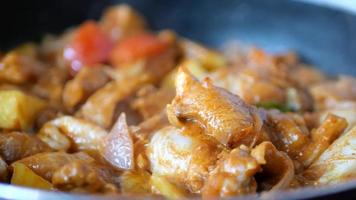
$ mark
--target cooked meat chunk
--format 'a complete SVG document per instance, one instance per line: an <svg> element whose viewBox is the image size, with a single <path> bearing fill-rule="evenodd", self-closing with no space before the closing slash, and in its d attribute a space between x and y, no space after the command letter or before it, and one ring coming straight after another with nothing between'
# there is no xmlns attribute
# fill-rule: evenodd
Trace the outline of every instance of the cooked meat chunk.
<svg viewBox="0 0 356 200"><path fill-rule="evenodd" d="M239 195L248 194L256 192L257 184L254 176L261 168L256 159L251 156L249 150L246 146L242 146L232 150L231 152L222 154L214 170L211 171L202 191L203 198L209 198L230 197Z"/></svg>
<svg viewBox="0 0 356 200"><path fill-rule="evenodd" d="M258 190L276 190L281 189L288 188L292 181L294 177L294 168L293 161L283 152L276 149L274 145L270 142L264 142L256 146L253 150L252 148L251 154L257 161L262 167L262 171L256 174L256 179L258 183Z"/></svg>
<svg viewBox="0 0 356 200"><path fill-rule="evenodd" d="M20 159L39 153L48 151L52 150L36 136L24 133L18 132L9 132L7 133L0 133L0 157L2 157L4 161L8 162L6 163L11 163Z"/></svg>
<svg viewBox="0 0 356 200"><path fill-rule="evenodd" d="M52 179L53 174L59 169L65 165L74 161L80 160L84 162L89 163L94 162L94 159L87 154L86 153L82 153L70 154L62 152L51 152L47 153L41 153L30 156L16 162L14 163L20 163L24 164L31 169L37 174L48 181L51 181Z"/></svg>
<svg viewBox="0 0 356 200"><path fill-rule="evenodd" d="M78 73L72 80L67 82L64 88L63 95L63 103L67 110L71 112L74 111L77 106L85 101L91 94L104 85L109 81L108 77L104 71L99 68L89 67L83 67Z"/></svg>
<svg viewBox="0 0 356 200"><path fill-rule="evenodd" d="M215 141L205 137L201 132L200 128L196 128L178 129L170 125L155 132L151 139L148 149L148 157L150 161L151 169L152 173L165 177L173 183L182 184L186 185L189 190L193 192L199 192L211 168L214 167L218 154L221 150L217 145Z"/></svg>
<svg viewBox="0 0 356 200"><path fill-rule="evenodd" d="M273 110L267 113L267 121L265 124L265 128L268 130L269 136L272 142L277 148L278 150L286 152L291 158L295 159L299 155L301 150L309 143L309 132L304 123L302 119L286 114L280 112L276 110Z"/></svg>
<svg viewBox="0 0 356 200"><path fill-rule="evenodd" d="M41 140L49 145L53 149L66 151L70 150L74 151L83 150L99 150L102 138L108 134L106 130L96 125L85 120L79 119L69 116L62 116L46 123L40 130L38 136Z"/></svg>
<svg viewBox="0 0 356 200"><path fill-rule="evenodd" d="M245 144L251 147L255 143L262 125L261 119L257 111L254 107L248 105L241 99L237 96L223 89L214 86L210 79L204 79L201 83L196 80L187 72L182 67L177 74L176 83L176 96L170 105L172 113L181 121L192 121L198 124L205 129L206 133L214 138L224 145L235 147L241 144Z"/></svg>
<svg viewBox="0 0 356 200"><path fill-rule="evenodd" d="M329 114L320 126L312 131L310 141L307 147L304 148L300 153L298 160L303 163L305 167L309 166L314 161L341 135L347 127L347 123L345 119L334 115L333 114Z"/></svg>
<svg viewBox="0 0 356 200"><path fill-rule="evenodd" d="M151 86L146 86L148 87L144 87L138 91L138 98L135 99L132 103L133 108L138 110L145 120L163 111L168 103L171 102L174 97L175 93L174 90L167 88L156 89Z"/></svg>
<svg viewBox="0 0 356 200"><path fill-rule="evenodd" d="M114 40L119 40L126 36L132 35L145 30L145 22L143 18L134 10L130 7L126 5L121 5L117 6L114 6L104 11L104 13L100 21L100 24L104 31L108 33Z"/></svg>
<svg viewBox="0 0 356 200"><path fill-rule="evenodd" d="M42 73L44 68L43 63L39 62L35 56L31 52L30 54L17 51L12 51L4 56L1 60L0 65L1 65L0 70L0 82L4 82L18 84L22 84L27 82L36 80L38 76Z"/></svg>
<svg viewBox="0 0 356 200"><path fill-rule="evenodd" d="M6 182L8 179L9 174L8 170L8 166L6 162L1 158L1 155L0 157L0 182Z"/></svg>
<svg viewBox="0 0 356 200"><path fill-rule="evenodd" d="M80 160L75 160L61 167L55 171L52 178L52 182L55 187L59 189L64 191L68 191L84 193L114 193L118 192L118 188L115 184L115 176L118 176L118 172L116 172L109 168L108 167L92 163L88 163L84 161Z"/></svg>
<svg viewBox="0 0 356 200"><path fill-rule="evenodd" d="M352 77L344 76L342 76L338 78L340 79L323 82L320 83L315 85L310 89L313 96L316 101L316 108L321 110L326 108L330 108L334 106L340 101L356 101L356 79Z"/></svg>
<svg viewBox="0 0 356 200"><path fill-rule="evenodd" d="M293 160L297 160L301 166L298 166L297 170L300 170L300 167L307 167L326 150L333 141L344 131L347 126L346 120L337 116L330 114L318 128L314 129L310 132L307 128L303 118L293 115L283 114L275 110L268 113L268 118L266 126L269 137L272 142L278 149L287 153Z"/></svg>
<svg viewBox="0 0 356 200"><path fill-rule="evenodd" d="M112 124L115 116L115 111L119 103L123 101L135 92L145 81L140 79L128 79L130 80L114 81L110 82L103 87L98 90L92 95L89 98L86 102L80 109L76 115L84 118L105 128L109 128Z"/></svg>
<svg viewBox="0 0 356 200"><path fill-rule="evenodd" d="M65 82L68 78L68 74L67 71L57 67L53 67L46 69L47 70L43 73L48 75L44 76L40 76L38 80L34 86L33 85L32 92L35 94L43 98L48 100L51 107L58 109L56 110L61 110L62 108L62 94Z"/></svg>

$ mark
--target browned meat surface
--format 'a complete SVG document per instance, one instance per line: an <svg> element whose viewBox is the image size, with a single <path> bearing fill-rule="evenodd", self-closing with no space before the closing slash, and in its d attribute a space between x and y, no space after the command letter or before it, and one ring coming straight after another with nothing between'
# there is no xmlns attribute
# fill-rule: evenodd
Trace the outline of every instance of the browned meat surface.
<svg viewBox="0 0 356 200"><path fill-rule="evenodd" d="M175 91L168 88L165 88L157 89L149 85L149 86L144 87L138 91L138 97L132 102L132 106L136 111L137 109L144 119L147 119L161 112L165 109L166 105L171 102L175 95Z"/></svg>
<svg viewBox="0 0 356 200"><path fill-rule="evenodd" d="M246 146L242 146L234 149L231 152L222 154L220 159L217 164L215 169L211 171L202 191L203 198L211 198L226 197L254 193L257 189L257 183L254 176L260 170L260 166L256 160L256 159L251 156L249 150Z"/></svg>
<svg viewBox="0 0 356 200"><path fill-rule="evenodd" d="M74 161L80 160L81 161L88 163L94 162L94 159L85 153L69 154L62 152L51 152L47 153L41 153L31 156L25 158L17 161L18 162L24 164L31 169L37 174L49 181L53 180L52 179L53 174L59 169L65 165Z"/></svg>
<svg viewBox="0 0 356 200"><path fill-rule="evenodd" d="M105 72L99 68L91 67L91 68L87 67L81 69L77 75L71 80L67 82L64 88L63 95L63 103L68 111L73 112L77 107L79 105L85 101L90 95L98 89L103 86L108 82L109 79Z"/></svg>
<svg viewBox="0 0 356 200"><path fill-rule="evenodd" d="M107 135L107 131L96 125L88 121L69 116L62 116L46 123L39 131L38 136L42 141L46 143L52 148L56 150L68 151L69 150L73 151L84 150L99 150L100 146L101 139Z"/></svg>
<svg viewBox="0 0 356 200"><path fill-rule="evenodd" d="M0 182L6 182L8 180L9 174L8 170L8 166L5 161L1 158L1 155L0 157Z"/></svg>
<svg viewBox="0 0 356 200"><path fill-rule="evenodd" d="M59 190L67 191L83 193L114 193L118 192L118 189L115 182L115 176L119 176L119 173L114 171L108 167L92 163L88 163L84 161L80 160L75 160L61 167L55 171L52 178L52 182L55 187L61 189Z"/></svg>
<svg viewBox="0 0 356 200"><path fill-rule="evenodd" d="M9 132L7 133L0 133L0 157L2 157L4 161L8 162L6 163L11 163L20 159L39 153L48 151L52 150L44 143L39 139L36 136L24 133L18 132Z"/></svg>
<svg viewBox="0 0 356 200"><path fill-rule="evenodd" d="M217 155L221 152L222 148L218 146L216 142L210 138L203 135L199 127L183 129L178 129L171 126L167 126L155 132L150 141L148 148L148 156L150 163L152 173L166 177L171 181L178 184L184 184L191 192L199 192L202 187L209 172L216 162Z"/></svg>
<svg viewBox="0 0 356 200"><path fill-rule="evenodd" d="M180 69L177 75L176 82L176 96L172 102L171 107L171 112L181 121L193 121L204 127L208 135L213 137L224 145L233 146L237 146L240 144L252 145L256 142L262 123L261 119L257 111L254 107L248 105L241 99L237 96L223 89L214 86L210 79L204 79L201 83L196 80L187 72L183 69Z"/></svg>

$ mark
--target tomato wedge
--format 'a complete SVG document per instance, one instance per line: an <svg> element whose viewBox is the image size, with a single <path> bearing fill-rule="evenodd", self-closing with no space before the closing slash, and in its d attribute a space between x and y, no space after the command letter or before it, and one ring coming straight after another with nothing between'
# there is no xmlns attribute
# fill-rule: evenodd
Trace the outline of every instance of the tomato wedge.
<svg viewBox="0 0 356 200"><path fill-rule="evenodd" d="M92 66L99 63L106 61L111 50L113 46L113 43L109 36L105 34L97 24L93 21L87 21L79 27L74 35L73 39L64 52L64 57L71 62L71 67L73 71L79 71L83 65Z"/></svg>
<svg viewBox="0 0 356 200"><path fill-rule="evenodd" d="M144 58L148 58L159 54L166 50L168 46L167 43L156 36L150 33L141 33L129 37L122 40L117 43L113 49L110 54L110 61L115 67L123 63L127 63L139 59Z"/></svg>

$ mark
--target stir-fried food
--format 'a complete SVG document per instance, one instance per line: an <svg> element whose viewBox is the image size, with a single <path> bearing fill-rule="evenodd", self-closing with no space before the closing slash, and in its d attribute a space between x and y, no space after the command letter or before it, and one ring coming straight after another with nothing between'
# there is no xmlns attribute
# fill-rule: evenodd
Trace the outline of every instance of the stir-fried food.
<svg viewBox="0 0 356 200"><path fill-rule="evenodd" d="M290 52L274 55L257 48L236 46L225 52L220 52L179 36L168 30L157 32L148 29L143 17L127 5L119 5L107 9L99 21L88 20L58 36L47 36L40 44L28 43L3 53L0 59L0 182L41 189L80 193L120 194L129 195L160 195L164 197L177 199L201 196L206 199L244 195L305 186L320 186L356 179L355 141L356 137L356 78L348 76L332 78L300 62L297 55Z"/></svg>

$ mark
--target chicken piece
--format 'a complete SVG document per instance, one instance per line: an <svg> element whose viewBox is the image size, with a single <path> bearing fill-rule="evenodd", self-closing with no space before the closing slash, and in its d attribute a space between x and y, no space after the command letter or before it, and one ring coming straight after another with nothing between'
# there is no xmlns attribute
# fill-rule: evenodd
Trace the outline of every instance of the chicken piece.
<svg viewBox="0 0 356 200"><path fill-rule="evenodd" d="M175 93L174 90L166 88L157 89L149 85L140 89L137 96L138 96L131 104L131 105L134 109L138 110L141 115L142 115L143 119L147 119L163 111L168 103L170 103L174 97Z"/></svg>
<svg viewBox="0 0 356 200"><path fill-rule="evenodd" d="M322 154L316 161L312 163L310 167L303 172L305 180L304 185L320 185L341 183L347 181L356 179L356 156L355 158L356 150L356 125L353 128L339 138L324 152Z"/></svg>
<svg viewBox="0 0 356 200"><path fill-rule="evenodd" d="M275 110L269 112L267 121L265 124L265 128L267 131L270 139L277 149L286 152L291 158L299 163L296 170L298 171L305 167L307 167L340 135L344 131L347 126L347 123L345 119L330 114L325 121L316 129L313 129L310 134L303 119L298 115L293 115L283 114Z"/></svg>
<svg viewBox="0 0 356 200"><path fill-rule="evenodd" d="M0 157L2 157L2 159L8 163L11 163L18 160L38 153L51 151L51 149L44 143L39 139L36 136L24 133L16 132L10 132L6 133L0 133Z"/></svg>
<svg viewBox="0 0 356 200"><path fill-rule="evenodd" d="M108 82L108 77L101 68L83 67L73 79L67 82L64 88L63 93L63 103L67 110L71 112L75 110L77 106L84 102L91 94Z"/></svg>
<svg viewBox="0 0 356 200"><path fill-rule="evenodd" d="M13 171L13 172L11 180L11 184L16 185L41 189L49 190L53 190L54 189L52 184L35 173L29 168L25 165L21 163L15 163L12 165Z"/></svg>
<svg viewBox="0 0 356 200"><path fill-rule="evenodd" d="M134 148L133 143L132 134L128 127L126 120L126 116L123 112L114 125L112 129L109 134L104 137L101 144L100 151L101 155L114 167L118 169L131 170L134 166L134 162L133 158L134 154Z"/></svg>
<svg viewBox="0 0 356 200"><path fill-rule="evenodd" d="M226 66L226 61L225 57L218 52L208 48L201 46L201 45L189 40L185 39L181 39L179 42L180 47L182 50L185 58L196 59L208 70L215 70L222 67Z"/></svg>
<svg viewBox="0 0 356 200"><path fill-rule="evenodd" d="M143 194L143 195L151 192L151 185L149 181L151 176L148 172L144 171L134 171L130 170L132 171L124 171L122 175L120 176L120 180L121 192L125 194Z"/></svg>
<svg viewBox="0 0 356 200"><path fill-rule="evenodd" d="M184 129L178 129L170 125L155 132L150 141L147 152L151 167L152 173L166 178L171 182L178 185L183 185L187 187L187 189L194 193L199 192L210 170L215 164L217 157L221 150L215 141L202 134L200 128L196 127L192 127Z"/></svg>
<svg viewBox="0 0 356 200"><path fill-rule="evenodd" d="M118 173L109 168L108 167L92 163L88 163L85 161L79 160L75 160L64 165L55 171L52 177L52 182L55 187L63 191L67 191L83 193L117 193L118 189L115 183L115 176L118 176Z"/></svg>
<svg viewBox="0 0 356 200"><path fill-rule="evenodd" d="M315 107L320 110L322 110L327 108L331 108L341 101L356 101L356 80L355 78L346 76L343 76L338 79L339 80L323 82L319 84L317 84L310 88L310 90L315 100Z"/></svg>
<svg viewBox="0 0 356 200"><path fill-rule="evenodd" d="M287 97L285 88L275 84L265 77L259 72L254 69L249 68L241 69L238 67L231 67L229 68L223 68L217 71L210 76L216 85L223 88L228 90L234 94L239 95L242 99L248 103L253 104L264 102L273 102L281 104L285 104Z"/></svg>
<svg viewBox="0 0 356 200"><path fill-rule="evenodd" d="M113 6L108 9L104 11L102 18L100 20L100 24L104 31L110 35L112 39L117 40L121 39L126 36L128 36L144 31L146 26L145 23L144 18L141 16L133 9L129 6L124 4L124 5Z"/></svg>
<svg viewBox="0 0 356 200"><path fill-rule="evenodd" d="M15 51L11 51L2 58L0 64L1 65L0 70L0 82L4 82L18 84L24 84L24 83L36 80L36 78L42 74L44 68L43 63L41 63L36 59L35 55L17 51L13 50Z"/></svg>
<svg viewBox="0 0 356 200"><path fill-rule="evenodd" d="M299 84L305 87L311 86L322 82L326 80L326 78L324 74L320 71L319 70L312 67L313 66L300 65L293 70L292 69L293 76Z"/></svg>
<svg viewBox="0 0 356 200"><path fill-rule="evenodd" d="M121 101L122 102L135 92L141 85L145 83L147 79L143 78L132 78L114 81L109 82L103 87L98 90L92 95L88 99L84 105L79 110L76 115L90 121L95 123L105 128L109 128L112 124L115 114L116 109Z"/></svg>
<svg viewBox="0 0 356 200"><path fill-rule="evenodd" d="M160 129L161 129L166 126L170 125L166 116L165 110L164 112L159 113L152 117L144 121L137 126L131 126L130 129L131 130L133 134L132 134L134 142L134 157L135 169L137 169L149 171L150 169L150 162L147 154L146 153L148 145L153 134Z"/></svg>
<svg viewBox="0 0 356 200"><path fill-rule="evenodd" d="M267 120L264 126L265 129L268 133L270 139L272 143L276 146L278 150L286 152L292 159L296 159L299 155L301 150L307 145L309 144L309 132L303 120L303 119L290 115L281 113L276 110L272 110L267 113Z"/></svg>
<svg viewBox="0 0 356 200"><path fill-rule="evenodd" d="M46 102L41 99L34 96L25 94L25 93L18 90L4 90L0 92L0 128L7 130L28 130L32 127L33 123L40 112L47 107Z"/></svg>
<svg viewBox="0 0 356 200"><path fill-rule="evenodd" d="M293 180L294 176L294 168L293 161L283 152L277 150L274 145L270 142L264 142L256 146L253 150L252 148L251 154L257 161L262 167L262 172L257 173L256 178L258 185L258 190L276 190L288 188Z"/></svg>
<svg viewBox="0 0 356 200"><path fill-rule="evenodd" d="M70 154L63 152L49 152L47 153L40 153L27 157L12 164L13 165L19 163L23 164L30 168L35 173L48 181L51 181L52 179L53 174L59 169L65 165L74 161L79 160L88 163L94 162L94 159L87 154L82 152L74 154Z"/></svg>
<svg viewBox="0 0 356 200"><path fill-rule="evenodd" d="M46 123L40 130L37 135L42 141L46 143L52 148L56 150L68 151L69 150L75 151L84 150L99 150L102 138L108 135L107 131L100 127L85 120L80 119L70 116L62 116Z"/></svg>
<svg viewBox="0 0 356 200"><path fill-rule="evenodd" d="M316 129L312 131L311 135L311 139L307 147L304 148L299 155L298 160L303 164L304 168L308 166L320 156L344 131L347 127L347 123L345 119L332 114L329 114L321 125Z"/></svg>
<svg viewBox="0 0 356 200"><path fill-rule="evenodd" d="M150 118L145 120L136 127L137 129L134 131L136 136L139 135L144 135L148 138L156 131L164 127L169 125L169 122L166 114L166 110L161 111L163 112L158 113Z"/></svg>
<svg viewBox="0 0 356 200"><path fill-rule="evenodd" d="M7 182L8 180L9 174L8 167L7 163L3 160L1 156L0 157L0 183L3 182Z"/></svg>
<svg viewBox="0 0 356 200"><path fill-rule="evenodd" d="M222 153L221 157L217 163L215 169L210 172L208 177L202 190L202 195L203 199L212 199L222 197L236 196L241 195L248 194L256 192L257 186L254 176L261 168L256 159L251 156L248 148L242 145L241 147L233 149L232 151L228 153L226 152Z"/></svg>
<svg viewBox="0 0 356 200"><path fill-rule="evenodd" d="M43 125L49 121L54 119L61 115L61 112L57 109L53 107L47 107L39 112L37 117L34 123L34 129L36 130L40 129Z"/></svg>
<svg viewBox="0 0 356 200"><path fill-rule="evenodd" d="M176 80L176 96L169 107L171 107L166 111L173 112L168 115L171 116L176 116L180 122L187 121L193 121L203 127L207 134L211 136L224 145L234 147L243 144L250 146L254 145L262 126L262 122L256 108L248 105L244 102L240 98L225 90L214 86L209 79L204 79L201 83L196 80L187 72L182 68L179 69Z"/></svg>
<svg viewBox="0 0 356 200"><path fill-rule="evenodd" d="M288 55L276 56L268 55L260 49L252 49L246 59L245 64L226 68L221 68L211 75L212 79L217 86L224 88L235 94L239 95L245 102L252 104L261 104L272 103L281 105L296 110L311 110L313 105L313 100L307 90L289 75L294 68L296 61Z"/></svg>
<svg viewBox="0 0 356 200"><path fill-rule="evenodd" d="M38 80L31 90L33 93L42 98L47 99L51 107L58 109L56 110L61 110L62 108L62 94L64 86L65 83L68 78L68 72L64 69L57 67L53 67L46 69L43 74L46 74L46 76L39 76Z"/></svg>
<svg viewBox="0 0 356 200"><path fill-rule="evenodd" d="M64 33L59 36L55 35L48 34L44 36L40 44L39 51L39 56L47 63L49 63L49 65L57 67L63 70L68 71L67 75L69 75L69 68L68 63L64 58L63 53L64 55L64 50L73 38L75 31L75 29L69 29L64 31Z"/></svg>

